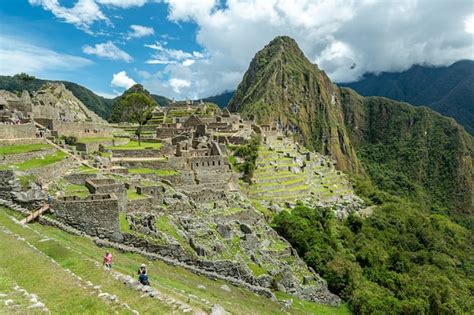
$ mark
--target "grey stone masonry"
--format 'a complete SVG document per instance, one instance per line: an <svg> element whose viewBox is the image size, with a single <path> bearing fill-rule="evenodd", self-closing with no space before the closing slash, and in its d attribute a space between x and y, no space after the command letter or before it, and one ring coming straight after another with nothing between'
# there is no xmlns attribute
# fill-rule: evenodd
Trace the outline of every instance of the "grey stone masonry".
<svg viewBox="0 0 474 315"><path fill-rule="evenodd" d="M122 237L119 226L119 203L117 197L113 194L94 194L83 199L76 196L64 197L54 200L51 207L54 211L54 215L62 222L83 231L89 235L101 238L106 238L115 241L121 241Z"/></svg>

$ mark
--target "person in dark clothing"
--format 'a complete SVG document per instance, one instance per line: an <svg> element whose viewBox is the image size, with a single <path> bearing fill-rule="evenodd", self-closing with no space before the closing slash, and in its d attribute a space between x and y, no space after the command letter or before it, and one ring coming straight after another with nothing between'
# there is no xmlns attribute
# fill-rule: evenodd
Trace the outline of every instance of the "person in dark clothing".
<svg viewBox="0 0 474 315"><path fill-rule="evenodd" d="M139 282L143 285L149 285L149 282L148 277L145 270L143 270L139 277Z"/></svg>
<svg viewBox="0 0 474 315"><path fill-rule="evenodd" d="M146 270L146 266L145 264L141 264L141 265L138 271L137 272L138 275L141 275L144 270L145 274L147 273Z"/></svg>

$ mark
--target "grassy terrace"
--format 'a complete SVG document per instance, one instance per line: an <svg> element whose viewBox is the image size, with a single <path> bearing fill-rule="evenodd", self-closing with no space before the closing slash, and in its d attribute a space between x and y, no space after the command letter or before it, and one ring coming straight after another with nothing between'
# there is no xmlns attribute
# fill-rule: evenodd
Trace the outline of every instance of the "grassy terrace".
<svg viewBox="0 0 474 315"><path fill-rule="evenodd" d="M100 170L93 168L83 165L81 165L79 168L79 173L88 174L98 174Z"/></svg>
<svg viewBox="0 0 474 315"><path fill-rule="evenodd" d="M52 146L48 144L44 143L38 143L36 144L15 145L9 146L1 146L0 149L0 155L6 155L24 153L46 150L52 148Z"/></svg>
<svg viewBox="0 0 474 315"><path fill-rule="evenodd" d="M77 140L77 142L82 143L97 143L102 142L111 141L115 138L111 137L97 137L93 138L81 138Z"/></svg>
<svg viewBox="0 0 474 315"><path fill-rule="evenodd" d="M127 196L128 200L132 200L143 199L147 197L139 194L135 191L131 189L128 189L127 192Z"/></svg>
<svg viewBox="0 0 474 315"><path fill-rule="evenodd" d="M82 197L82 198L87 196L90 195L89 191L86 186L70 184L65 187L64 192L66 196L78 196Z"/></svg>
<svg viewBox="0 0 474 315"><path fill-rule="evenodd" d="M21 171L25 171L42 167L53 164L62 160L67 156L64 152L60 151L56 151L55 153L48 155L43 156L45 157L39 157L24 161L19 163L11 164L16 169ZM4 169L8 168L8 166L3 164L0 168L0 169Z"/></svg>
<svg viewBox="0 0 474 315"><path fill-rule="evenodd" d="M179 173L177 171L173 170L154 169L146 168L136 168L134 169L129 169L129 174L150 174L154 173L159 176L171 176L176 175Z"/></svg>
<svg viewBox="0 0 474 315"><path fill-rule="evenodd" d="M107 147L107 149L116 150L142 150L148 148L156 149L160 149L161 147L161 143L143 142L142 142L140 147L137 141L131 141L128 143L123 145L115 146L111 146Z"/></svg>
<svg viewBox="0 0 474 315"><path fill-rule="evenodd" d="M122 273L134 276L140 263L147 263L151 285L165 294L182 300L187 299L182 293L195 295L198 299L207 299L213 304L219 304L233 314L285 314L280 310L281 305L268 299L258 296L251 292L228 284L233 292L227 292L219 288L226 282L219 280L215 281L196 275L181 268L170 266L159 261L148 261L140 255L120 252L113 249L96 247L90 240L68 234L55 228L34 223L23 227L12 222L6 215L5 211L0 208L0 225L6 227L25 239L49 257L55 259L62 268L58 267L39 253L24 245L14 237L0 233L0 252L8 252L12 255L0 255L0 266L6 269L7 276L14 278L20 286L37 295L53 313L63 313L66 309L68 314L111 314L110 310L104 310L95 295L83 292L74 285L74 281L61 269L66 267L83 279L103 286L102 290L117 295L121 303L126 303L141 313L168 314L172 311L158 301L147 298L139 298L142 293L130 290L103 270L95 267L94 262L100 262L105 251L112 252L114 259L114 268ZM300 300L285 294L276 293L278 297L284 299L293 299L293 304L289 311L290 314L350 314L346 306L335 308ZM192 299L188 303L199 307L203 305L195 303L196 299ZM39 262L35 268L31 268L31 261ZM198 289L197 284L203 284L207 289ZM48 237L49 241L41 241Z"/></svg>

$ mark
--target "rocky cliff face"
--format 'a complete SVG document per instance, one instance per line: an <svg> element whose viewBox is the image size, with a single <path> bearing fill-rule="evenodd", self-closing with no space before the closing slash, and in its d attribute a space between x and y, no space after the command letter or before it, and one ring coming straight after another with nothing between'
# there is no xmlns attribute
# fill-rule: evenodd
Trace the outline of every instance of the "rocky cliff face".
<svg viewBox="0 0 474 315"><path fill-rule="evenodd" d="M281 128L291 134L295 135L307 146L326 155L331 155L337 162L339 169L347 171L360 171L360 165L344 124L344 120L338 87L331 82L325 73L309 62L294 40L288 37L277 37L271 42L254 57L245 75L229 105L230 111L239 111L246 117L254 116L258 122L271 124Z"/></svg>
<svg viewBox="0 0 474 315"><path fill-rule="evenodd" d="M259 122L272 124L299 138L309 147L334 158L339 169L353 173L367 173L378 187L393 194L411 197L417 201L423 200L429 208L448 213L454 210L473 212L473 175L474 139L453 120L425 108L420 108L379 97L364 98L351 90L335 86L323 72L306 58L293 39L286 37L277 37L256 54L229 104L230 109L255 118Z"/></svg>
<svg viewBox="0 0 474 315"><path fill-rule="evenodd" d="M33 94L33 96L31 100L33 104L32 109L34 117L41 118L47 118L68 121L88 121L96 123L105 123L105 121L96 114L87 108L79 99L75 97L71 91L67 90L63 83L46 83L43 87Z"/></svg>

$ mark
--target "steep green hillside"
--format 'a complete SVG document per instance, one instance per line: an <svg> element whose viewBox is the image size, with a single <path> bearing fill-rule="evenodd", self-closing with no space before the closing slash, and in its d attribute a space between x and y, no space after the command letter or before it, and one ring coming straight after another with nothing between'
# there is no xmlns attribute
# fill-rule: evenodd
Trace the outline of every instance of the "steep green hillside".
<svg viewBox="0 0 474 315"><path fill-rule="evenodd" d="M342 114L342 108L338 94L338 87L331 82L325 73L309 62L294 40L288 37L277 37L272 41L254 57L243 79L229 104L230 110L240 112L246 117L254 116L258 122L272 124L298 136L307 146L327 155L332 155L337 162L340 169L348 171L358 171L360 167L355 151L350 142Z"/></svg>
<svg viewBox="0 0 474 315"><path fill-rule="evenodd" d="M473 169L474 149L473 137L454 121L423 107L417 107L383 98L373 97L364 98L349 89L341 89L346 125L350 133L350 137L368 173L373 181L380 189L396 195L410 197L435 211L449 214L453 211L472 213L472 206L474 173Z"/></svg>
<svg viewBox="0 0 474 315"><path fill-rule="evenodd" d="M408 70L397 73L384 72L380 74L366 74L359 82L345 83L340 84L341 86L350 87L362 95L367 96L382 96L416 105L425 105L435 110L444 115L455 118L458 122L464 126L469 133L474 134L474 60L463 60L455 63L448 67L433 67L416 65Z"/></svg>
<svg viewBox="0 0 474 315"><path fill-rule="evenodd" d="M299 205L289 213L284 211L277 215L274 220L275 229L294 246L307 263L325 278L330 289L349 302L352 311L357 314L471 314L474 309L474 300L472 296L472 289L474 285L472 231L456 224L444 215L430 213L417 205L400 199L387 202L366 219L362 219L354 215L339 223L332 215L332 210L323 208L311 209Z"/></svg>
<svg viewBox="0 0 474 315"><path fill-rule="evenodd" d="M217 104L220 108L222 108L226 107L232 98L234 94L234 91L227 91L220 94L214 96L210 96L202 99L204 102L208 102Z"/></svg>

